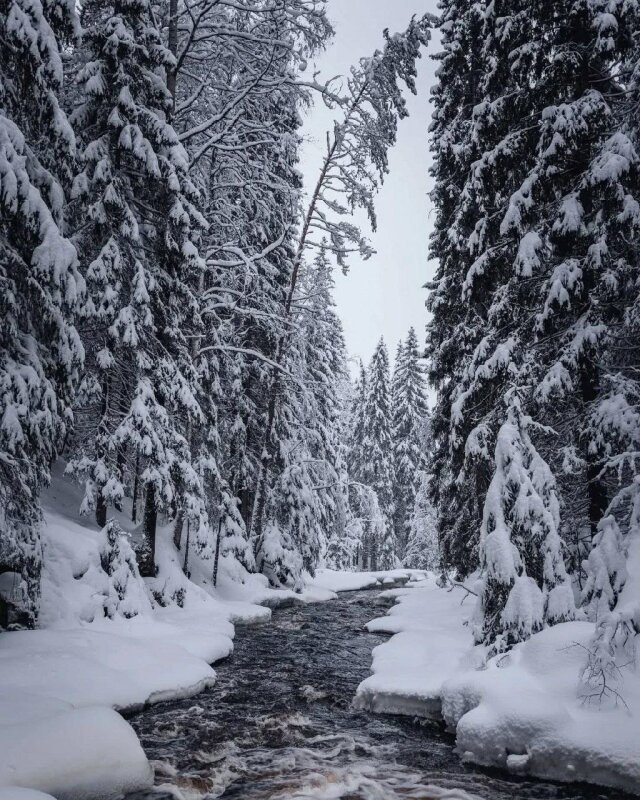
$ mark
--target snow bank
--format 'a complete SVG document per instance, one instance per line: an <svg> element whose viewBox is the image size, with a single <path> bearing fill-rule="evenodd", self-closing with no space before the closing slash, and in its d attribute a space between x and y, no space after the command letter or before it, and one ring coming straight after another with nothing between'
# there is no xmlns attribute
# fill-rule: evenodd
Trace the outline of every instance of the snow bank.
<svg viewBox="0 0 640 800"><path fill-rule="evenodd" d="M569 622L544 630L515 648L506 656L490 659L485 669L457 675L445 683L442 690L442 712L448 725L456 729L457 747L464 758L483 765L493 765L541 777L565 781L579 780L622 789L640 794L640 681L637 673L630 672L620 689L629 710L621 703L607 707L596 701L590 704L580 694L579 677L585 665L585 653L593 634L593 625L585 622Z"/></svg>
<svg viewBox="0 0 640 800"><path fill-rule="evenodd" d="M30 789L15 787L4 788L0 787L0 800L56 800L51 795L43 793L39 791Z"/></svg>
<svg viewBox="0 0 640 800"><path fill-rule="evenodd" d="M385 617L369 623L368 630L394 634L391 639L373 650L373 674L359 685L354 704L377 712L400 713L437 718L441 716L456 734L457 749L464 760L543 778L565 781L585 781L640 794L640 673L631 667L625 669L622 682L616 687L625 702L601 702L596 698L587 699L579 681L586 663L586 652L594 633L594 625L586 622L568 622L539 632L507 654L487 661L483 647L474 647L469 629L464 624L473 609L472 597L465 600L464 589L442 590L431 577L411 588L388 591L383 594L398 600Z"/></svg>
<svg viewBox="0 0 640 800"><path fill-rule="evenodd" d="M449 593L438 588L434 575L422 581L414 583L412 588L387 590L382 595L400 601L388 611L387 616L372 621L367 626L369 631L395 634L391 639L375 648L373 654L372 675L361 683L357 690L355 701L356 706L377 712L402 713L440 719L440 697L442 685L455 669L461 669L467 664L471 653L472 639L469 630L463 626L471 603L461 604L465 592L457 588Z"/></svg>
<svg viewBox="0 0 640 800"><path fill-rule="evenodd" d="M83 490L63 476L64 464L56 464L52 484L43 497L46 526L43 534L44 560L40 630L2 634L0 638L0 791L11 800L30 800L26 788L47 792L62 800L99 796L105 800L152 784L152 771L132 729L116 712L197 693L215 682L215 672L211 665L233 651L234 623L253 624L270 620L272 607L331 600L338 591L409 580L409 571L355 575L328 574L310 582L301 593L270 588L264 575L249 575L234 559L221 558L217 588L211 586L211 563L191 558L188 579L182 569L184 556L175 550L171 527L159 528L156 546L157 577L145 583L137 573L129 573L131 594L121 608L113 601L113 586L101 560L106 537L89 518L78 515ZM126 509L114 513L116 522L130 533L132 544L140 539L140 528L131 525ZM173 601L164 608L156 598Z"/></svg>
<svg viewBox="0 0 640 800"><path fill-rule="evenodd" d="M8 725L4 717L0 732L0 784L12 786L0 790L0 799L4 797L11 800L41 800L48 795L19 792L14 787L23 786L43 790L54 795L59 800L81 800L88 797L99 797L108 800L119 798L124 793L144 788L152 784L152 771L133 730L115 711L103 707L69 708L50 715Z"/></svg>

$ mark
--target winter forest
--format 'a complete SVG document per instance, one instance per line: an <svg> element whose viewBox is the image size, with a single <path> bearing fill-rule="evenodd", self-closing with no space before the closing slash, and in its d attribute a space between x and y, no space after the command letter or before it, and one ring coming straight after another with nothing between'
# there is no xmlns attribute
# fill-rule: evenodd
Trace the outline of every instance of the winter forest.
<svg viewBox="0 0 640 800"><path fill-rule="evenodd" d="M622 798L640 794L640 7L636 0L408 0L404 28L380 28L377 48L352 54L350 70L335 77L315 67L339 31L331 13L341 0L3 0L0 16L0 677L0 800L182 800L300 798ZM423 317L392 342L382 329L373 353L350 352L335 294L338 281L376 260L377 206L404 123L416 102L427 110L424 237ZM314 153L313 181L304 178L305 121L320 110L330 124ZM425 62L436 69L427 95L418 90ZM401 258L384 266L392 278L404 268Z"/></svg>

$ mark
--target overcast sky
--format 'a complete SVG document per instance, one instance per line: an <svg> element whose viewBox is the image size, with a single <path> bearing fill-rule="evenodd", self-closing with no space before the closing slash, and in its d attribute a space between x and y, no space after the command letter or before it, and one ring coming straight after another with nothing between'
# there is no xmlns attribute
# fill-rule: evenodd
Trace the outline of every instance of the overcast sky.
<svg viewBox="0 0 640 800"><path fill-rule="evenodd" d="M390 155L390 171L377 199L378 231L369 237L377 253L365 263L352 256L350 272L346 277L336 270L336 302L343 321L349 354L368 361L379 338L383 335L393 357L398 341L405 338L410 325L414 326L422 344L427 314L424 304L426 293L421 287L433 275L434 265L427 258L428 240L433 214L427 196L430 187L427 131L431 111L429 91L435 80L434 73L436 65L424 54L419 64L418 97L408 96L410 117L399 124L398 143ZM382 30L387 27L392 32L404 29L413 14L421 15L426 11L436 12L436 0L328 0L329 14L337 34L328 50L316 63L326 77L343 73L361 57L372 54L383 43ZM306 119L304 133L307 140L303 152L302 166L306 186L313 186L322 160L322 146L331 118L319 103Z"/></svg>

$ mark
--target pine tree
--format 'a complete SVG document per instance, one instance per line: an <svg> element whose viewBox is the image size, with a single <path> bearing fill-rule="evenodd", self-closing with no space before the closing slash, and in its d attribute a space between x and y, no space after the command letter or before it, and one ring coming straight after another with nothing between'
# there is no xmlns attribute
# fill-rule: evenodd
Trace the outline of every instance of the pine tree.
<svg viewBox="0 0 640 800"><path fill-rule="evenodd" d="M81 137L83 169L74 182L74 197L83 217L78 220L77 244L88 264L86 278L93 307L84 334L89 357L79 412L81 423L70 470L86 480L84 510L95 509L98 523L103 524L108 504L119 505L125 493L127 468L133 459L142 460L140 479L144 490L145 574L153 574L156 524L158 509L174 515L181 507L191 519L195 530L206 536L207 520L202 479L193 463L189 433L202 419L197 371L193 361L192 337L201 330L197 297L203 266L193 239L206 224L197 208L198 194L188 176L186 155L173 129L164 120L172 101L157 71L172 66L172 56L161 43L148 0L103 5L101 0L84 4L86 62L78 74L83 96L72 118Z"/></svg>
<svg viewBox="0 0 640 800"><path fill-rule="evenodd" d="M590 410L603 392L602 367L633 265L635 156L628 137L615 130L616 110L627 96L616 76L632 43L638 19L635 4L617 6L610 14L600 5L567 0L546 4L506 2L488 4L485 13L468 3L445 4L444 52L436 96L436 114L433 128L436 144L436 189L433 195L439 214L431 251L441 261L430 304L434 316L429 335L433 356L431 376L440 392L433 423L437 454L431 466L436 478L432 495L438 510L444 562L464 574L474 567L480 514L487 515L494 445L504 425L502 400L514 385L535 388L524 393L525 414L550 422L558 436L535 433L540 453L555 475L565 511L558 531L570 546L569 563L576 569L607 506L606 487L601 477L602 446L590 427Z"/></svg>
<svg viewBox="0 0 640 800"><path fill-rule="evenodd" d="M478 157L478 146L472 135L472 112L482 98L479 84L483 71L482 52L483 40L483 5L471 0L442 0L440 23L442 52L438 54L438 81L433 90L434 113L430 131L434 161L432 173L435 184L430 198L437 212L429 251L438 265L427 304L433 318L428 328L429 377L438 394L432 418L433 452L429 468L434 476L431 486L433 504L437 511L439 536L445 565L463 576L477 567L477 543L482 513L481 498L489 482L490 453L488 448L484 456L486 475L476 474L465 483L467 491L459 491L465 479L458 480L464 458L464 439L451 431L452 408L456 392L464 373L465 360L473 350L479 336L480 325L474 309L461 300L461 287L468 269L473 261L467 243L475 222L468 216L460 217L459 209L471 167Z"/></svg>
<svg viewBox="0 0 640 800"><path fill-rule="evenodd" d="M425 470L427 454L426 427L428 423L428 410L426 400L426 383L420 357L415 329L410 328L405 345L399 348L395 366L391 392L393 453L394 463L394 525L399 557L403 558L408 539L416 494L419 484L421 472Z"/></svg>
<svg viewBox="0 0 640 800"><path fill-rule="evenodd" d="M390 563L395 559L397 546L392 531L393 501L393 457L391 431L390 398L390 380L388 354L383 338L376 347L368 369L365 401L363 411L362 456L362 482L375 492L378 502L383 523L382 540L375 536L373 530L369 530L367 548L369 552L368 564L371 569L376 567L381 546L385 543L384 557L386 563Z"/></svg>
<svg viewBox="0 0 640 800"><path fill-rule="evenodd" d="M315 482L320 517L319 524L326 539L344 536L348 518L348 484L345 443L341 439L345 421L342 406L348 381L346 349L341 321L336 312L333 296L334 286L332 267L325 249L321 247L312 264L306 267L300 281L300 296L294 299L298 332L305 344L303 382L310 395L306 408L306 428L309 437L310 463Z"/></svg>
<svg viewBox="0 0 640 800"><path fill-rule="evenodd" d="M624 541L615 517L610 514L601 521L590 553L585 566L587 577L582 594L583 603L589 617L596 621L615 607L619 596L627 577Z"/></svg>
<svg viewBox="0 0 640 800"><path fill-rule="evenodd" d="M364 461L363 446L365 431L365 407L368 389L367 384L367 374L363 362L360 360L358 375L353 386L349 426L350 431L349 436L348 467L350 476L355 480L362 482L364 478L364 472L365 466Z"/></svg>
<svg viewBox="0 0 640 800"><path fill-rule="evenodd" d="M126 535L114 521L110 520L101 533L100 554L101 567L107 578L103 591L103 608L105 616L111 618L119 616L129 618L151 611L151 605L143 581L140 576L135 553Z"/></svg>
<svg viewBox="0 0 640 800"><path fill-rule="evenodd" d="M560 515L555 480L549 468L537 451L529 434L537 426L522 410L520 397L513 391L507 394L507 417L498 434L495 451L495 470L485 501L480 544L481 563L483 582L478 611L480 619L476 637L498 651L508 648L546 626L571 619L575 616L574 600L570 581L565 568L562 542L558 534Z"/></svg>
<svg viewBox="0 0 640 800"><path fill-rule="evenodd" d="M571 504L571 522L564 535L571 540L578 564L607 507L607 489L600 476L599 451L586 426L590 408L605 389L600 368L612 325L617 328L621 298L637 263L637 252L629 238L638 223L630 199L637 196L637 156L624 128L618 129L619 107L626 104L626 93L618 79L619 67L631 45L639 21L636 4L617 6L611 14L600 4L589 5L567 0L552 10L537 8L531 24L548 31L539 41L534 67L539 75L533 97L535 108L543 112L530 146L531 167L520 189L513 194L501 226L503 236L516 236L522 255L520 273L534 288L536 359L537 403L577 457L572 483L562 481L568 499L571 488L578 501ZM526 58L513 66L519 86L531 81L531 71ZM549 460L555 468L563 455Z"/></svg>
<svg viewBox="0 0 640 800"><path fill-rule="evenodd" d="M59 103L63 80L61 49L78 32L74 4L56 0L42 4L9 0L0 13L0 484L0 565L20 575L18 607L28 625L34 623L39 608L41 559L39 491L49 479L49 467L62 442L70 422L70 407L83 351L73 322L83 295L83 282L78 272L76 251L64 234L65 190L74 165L75 145L73 133Z"/></svg>

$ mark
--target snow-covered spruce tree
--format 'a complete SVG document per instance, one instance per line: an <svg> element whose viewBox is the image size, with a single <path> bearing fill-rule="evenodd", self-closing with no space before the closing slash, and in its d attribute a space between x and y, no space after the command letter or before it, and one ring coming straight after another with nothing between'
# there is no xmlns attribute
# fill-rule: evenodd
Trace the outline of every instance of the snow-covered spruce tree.
<svg viewBox="0 0 640 800"><path fill-rule="evenodd" d="M242 117L251 123L250 130L241 133L232 148L218 152L214 145L208 215L214 220L209 240L208 266L216 272L206 290L205 319L208 330L213 330L221 365L221 383L225 387L220 415L224 478L240 502L240 510L247 530L252 529L252 548L258 553L261 525L252 526L253 518L263 518L268 491L263 492L260 509L255 503L259 472L262 468L266 488L278 482L274 467L282 448L272 429L266 439L271 399L268 389L275 371L279 373L285 368L277 356L278 346L292 320L287 321L286 289L292 270L293 234L298 213L300 177L296 167L300 139L297 132L300 122L298 107L306 97L297 86L291 60L296 41L293 31L277 17L267 26L263 20L257 39L272 29L273 42L263 56L270 69L268 76L269 92L264 89L247 102Z"/></svg>
<svg viewBox="0 0 640 800"><path fill-rule="evenodd" d="M159 509L174 515L183 506L200 535L208 535L201 475L192 462L188 431L203 419L198 402L198 374L194 367L191 338L201 331L196 295L203 266L193 239L206 224L197 209L198 195L187 174L187 159L174 130L164 119L172 101L158 71L170 67L174 59L162 44L148 0L119 0L112 4L90 0L83 7L85 62L77 77L83 94L73 118L82 146L82 171L74 181L74 196L78 212L76 240L84 261L92 307L83 335L88 354L86 377L80 394L79 425L69 470L86 480L84 510L95 509L99 525L104 521L108 504L120 505L125 494L132 464L137 461L144 500L145 557L141 566L145 575L153 575L156 524Z"/></svg>
<svg viewBox="0 0 640 800"><path fill-rule="evenodd" d="M437 83L433 90L434 111L430 134L434 163L432 174L435 184L430 198L437 212L429 252L439 265L427 301L433 319L428 329L429 380L437 390L437 401L432 413L433 448L429 468L434 477L431 483L432 501L437 511L439 536L445 565L465 575L477 566L477 543L482 513L480 498L488 483L490 452L486 452L487 474L480 485L466 482L464 492L458 482L464 455L464 441L451 432L451 414L454 396L464 373L464 360L474 348L481 330L480 320L466 302L461 302L461 287L468 269L473 261L467 243L475 225L471 217L459 218L460 203L472 164L477 157L478 149L472 137L472 111L481 99L483 6L473 0L442 0L440 24L442 52L434 56L438 62Z"/></svg>
<svg viewBox="0 0 640 800"><path fill-rule="evenodd" d="M536 450L530 434L538 426L523 411L518 393L514 389L506 395L507 409L506 419L498 433L495 450L495 471L488 489L484 506L480 543L482 586L478 604L476 638L499 653L545 626L572 619L575 615L574 597L563 559L563 545L558 533L560 513L555 480L548 466Z"/></svg>
<svg viewBox="0 0 640 800"><path fill-rule="evenodd" d="M299 585L301 581L300 567L313 574L322 553L326 551L328 538L344 537L349 515L346 505L345 466L341 461L339 437L341 385L346 381L346 357L341 324L335 312L332 294L333 283L330 264L322 247L313 264L304 266L299 283L299 292L293 300L291 320L293 331L288 338L289 350L284 363L288 374L281 379L284 395L279 401L275 432L280 446L269 468L278 479L270 491L270 502L266 510L269 534L263 537L258 549L258 565L273 581Z"/></svg>
<svg viewBox="0 0 640 800"><path fill-rule="evenodd" d="M73 391L83 354L73 321L84 291L73 246L64 235L65 188L72 173L75 150L74 135L58 102L63 80L61 49L77 32L74 4L63 0L40 3L7 0L0 14L0 566L19 575L16 602L25 624L33 624L39 609L41 560L39 491L49 478L49 467L68 429Z"/></svg>
<svg viewBox="0 0 640 800"><path fill-rule="evenodd" d="M625 543L615 516L609 514L600 522L597 535L594 539L592 549L584 566L587 578L582 593L583 602L589 618L597 621L615 607L618 598L627 578L626 555Z"/></svg>
<svg viewBox="0 0 640 800"><path fill-rule="evenodd" d="M349 429L348 469L351 476L354 480L363 481L364 462L363 449L365 422L365 406L367 394L367 375L364 363L360 360L358 373L351 392L352 396L350 412Z"/></svg>
<svg viewBox="0 0 640 800"><path fill-rule="evenodd" d="M348 484L345 443L340 438L345 426L342 404L348 382L347 359L342 324L335 310L333 270L325 249L321 248L312 264L306 265L301 276L299 293L293 300L294 317L297 328L296 335L301 336L305 344L303 382L309 394L306 410L305 429L309 438L310 468L315 480L317 498L320 515L319 524L325 538L330 539L343 536L348 519Z"/></svg>
<svg viewBox="0 0 640 800"><path fill-rule="evenodd" d="M590 409L606 389L602 372L611 332L618 328L626 290L637 265L637 213L632 210L638 199L637 155L623 118L628 96L621 69L638 27L637 4L588 4L567 0L550 8L541 6L530 12L531 22L541 33L533 52L514 64L513 75L519 86L531 85L532 74L536 74L533 106L541 121L529 135L530 169L520 188L513 194L501 225L502 236L519 240L521 276L530 283L534 321L537 402L546 418L560 434L561 452L547 458L557 474L566 512L562 534L571 548L574 569L578 570L607 506L607 487L601 476L601 451L589 428ZM564 475L561 466L570 453L573 474Z"/></svg>
<svg viewBox="0 0 640 800"><path fill-rule="evenodd" d="M398 553L402 557L406 543L404 536L405 530L404 524L406 508L399 485L399 475L396 469L397 464L396 453L397 441L395 437L395 423L396 409L399 408L402 391L401 386L405 370L404 357L404 343L399 341L396 351L393 367L390 389L392 421L392 429L394 456L394 484L393 488L394 508L394 516L393 520L394 532L398 546Z"/></svg>
<svg viewBox="0 0 640 800"><path fill-rule="evenodd" d="M416 493L420 480L420 476L426 467L427 450L426 428L428 424L428 409L426 399L426 383L415 331L412 327L403 346L399 348L393 375L391 393L392 433L394 472L393 498L394 502L394 526L398 557L403 559L410 529Z"/></svg>
<svg viewBox="0 0 640 800"><path fill-rule="evenodd" d="M589 406L599 394L598 354L616 305L611 300L619 284L611 268L619 253L631 252L616 230L628 224L629 169L625 168L627 147L618 135L610 136L613 107L624 95L613 76L633 38L637 10L634 4L619 6L610 15L603 5L568 1L549 4L493 3L482 17L479 48L456 47L470 31L464 12L446 26L445 37L456 32L455 51L443 58L454 73L441 72L441 86L436 97L436 204L444 211L432 243L441 265L431 302L434 318L430 336L434 354L432 375L439 389L439 403L434 416L436 451L434 500L438 506L445 561L465 572L475 564L466 554L489 483L492 441L500 425L501 398L513 382L536 386L529 410L545 416L560 436L544 444L545 458L560 477L559 488L570 511L571 526L562 529L578 552L583 519L594 532L606 504L596 450L585 428ZM474 90L471 103L447 104L462 84ZM568 479L561 475L562 465L578 465L577 474ZM463 125L457 107L474 109ZM462 485L474 487L472 492L456 491Z"/></svg>
<svg viewBox="0 0 640 800"><path fill-rule="evenodd" d="M441 561L438 541L436 513L430 499L429 485L431 477L423 470L418 478L413 507L411 511L407 542L404 556L402 561L403 567L435 571L439 570Z"/></svg>
<svg viewBox="0 0 640 800"><path fill-rule="evenodd" d="M114 521L110 520L101 533L100 554L101 567L107 578L102 591L104 616L111 618L119 616L130 618L151 610L151 605L144 582L140 576L136 556L127 536Z"/></svg>
<svg viewBox="0 0 640 800"><path fill-rule="evenodd" d="M304 341L290 336L290 345L285 364L289 378L281 383L283 395L279 402L273 431L277 447L273 452L266 491L264 514L265 522L255 546L256 560L259 571L266 575L273 585L285 584L300 589L303 582L303 571L313 573L323 550L325 533L321 527L322 512L316 487L311 447L315 437L307 425L310 395L303 382L304 368Z"/></svg>
<svg viewBox="0 0 640 800"><path fill-rule="evenodd" d="M367 531L365 548L368 553L367 566L375 569L379 564L378 558L384 541L384 553L385 569L395 565L396 545L393 535L393 454L391 432L390 384L388 352L382 337L373 354L367 373L367 384L363 415L364 423L362 441L362 483L371 488L376 494L383 523L382 540L375 537L373 531Z"/></svg>
<svg viewBox="0 0 640 800"><path fill-rule="evenodd" d="M640 551L640 481L638 465L640 450L640 383L637 376L640 363L640 308L637 281L631 281L624 292L628 302L621 325L609 339L607 358L601 365L604 372L603 381L607 391L592 409L589 430L602 458L602 468L612 492L612 499L604 517L601 521L590 553L585 563L586 580L583 590L583 602L590 619L597 622L596 633L589 647L589 656L584 676L586 696L602 700L608 693L616 698L625 667L634 663L637 638L640 633L640 602L634 590L634 562ZM633 105L637 111L637 93L640 82L634 81L635 96ZM637 145L638 138L637 128L629 132Z"/></svg>
<svg viewBox="0 0 640 800"><path fill-rule="evenodd" d="M334 491L335 509L332 529L328 532L325 559L326 565L333 568L351 570L358 567L358 560L361 554L362 534L362 524L354 515L351 503L352 483L349 471L349 449L351 430L351 411L353 403L353 386L345 360L343 364L342 380L338 382L336 391L338 415L335 427L336 453L335 467L336 483Z"/></svg>

